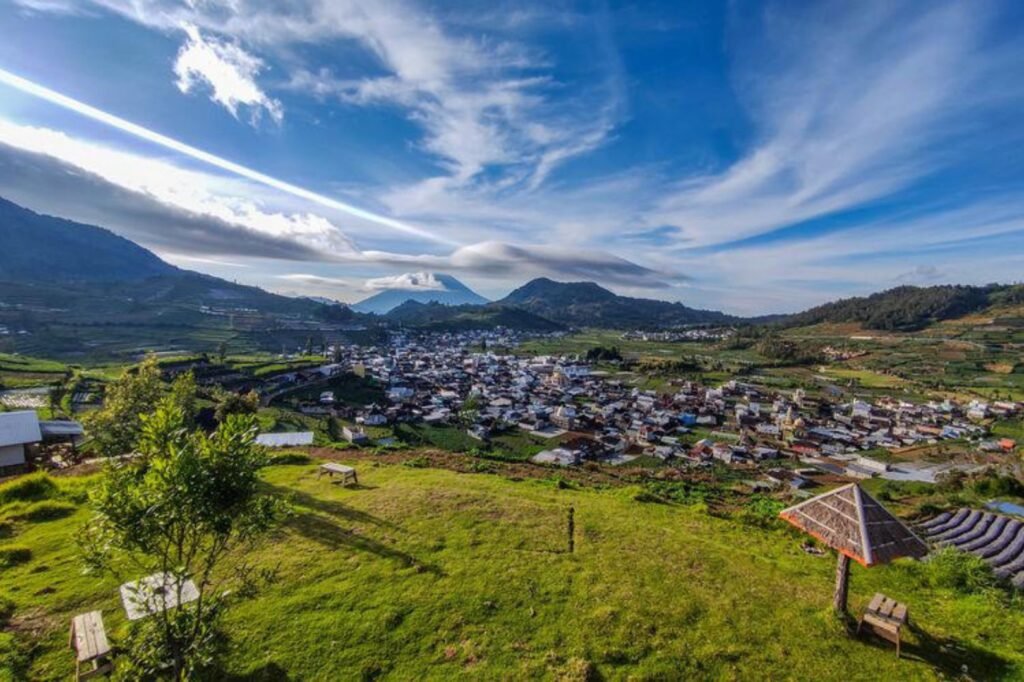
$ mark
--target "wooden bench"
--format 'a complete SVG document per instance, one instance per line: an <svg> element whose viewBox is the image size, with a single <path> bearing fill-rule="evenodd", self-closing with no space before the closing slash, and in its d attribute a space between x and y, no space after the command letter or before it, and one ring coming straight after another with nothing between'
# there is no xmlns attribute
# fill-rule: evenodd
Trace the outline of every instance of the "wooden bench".
<svg viewBox="0 0 1024 682"><path fill-rule="evenodd" d="M857 631L858 635L865 624L877 635L895 644L897 656L900 657L901 643L901 628L908 623L909 617L906 605L887 597L880 593L876 593L872 599L859 622Z"/></svg>
<svg viewBox="0 0 1024 682"><path fill-rule="evenodd" d="M113 667L109 659L110 647L100 611L93 611L73 617L71 625L70 638L70 646L76 653L76 680L85 680L93 677L111 672ZM82 671L83 664L91 664L91 668Z"/></svg>
<svg viewBox="0 0 1024 682"><path fill-rule="evenodd" d="M351 480L354 484L359 485L356 471L354 468L330 461L329 463L321 464L318 469L318 478L325 474L332 478L336 474L341 476L341 483L344 487Z"/></svg>

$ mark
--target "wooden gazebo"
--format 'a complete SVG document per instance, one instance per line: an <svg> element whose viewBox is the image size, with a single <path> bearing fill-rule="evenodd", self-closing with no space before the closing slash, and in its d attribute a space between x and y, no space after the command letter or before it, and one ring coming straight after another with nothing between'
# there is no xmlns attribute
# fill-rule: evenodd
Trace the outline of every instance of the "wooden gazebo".
<svg viewBox="0 0 1024 682"><path fill-rule="evenodd" d="M836 611L842 613L846 611L849 578L849 560L853 559L865 567L888 563L900 557L921 558L928 553L928 546L877 501L853 483L815 497L782 511L780 517L838 551L835 593L833 603Z"/></svg>

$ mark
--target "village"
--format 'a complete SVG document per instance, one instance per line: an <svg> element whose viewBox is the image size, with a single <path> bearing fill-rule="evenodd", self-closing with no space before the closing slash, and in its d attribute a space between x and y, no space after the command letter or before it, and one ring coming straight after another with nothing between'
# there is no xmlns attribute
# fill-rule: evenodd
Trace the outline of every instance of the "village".
<svg viewBox="0 0 1024 682"><path fill-rule="evenodd" d="M327 350L332 362L316 367L278 374L258 388L265 403L290 395L306 396L289 404L305 415L343 419L342 438L359 446L374 444L367 431L400 424L420 424L461 430L483 445L503 432L520 431L546 445L531 458L536 463L576 467L589 461L621 466L645 458L684 468L720 465L759 470L753 486L803 488L814 474L859 479L875 477L933 482L941 473L957 469L968 471L999 462L1000 455L1013 452L1017 445L1012 439L990 437L986 423L1019 415L1022 406L1019 402L973 400L964 404L951 399L916 403L889 395L868 399L805 390L781 391L734 379L713 387L685 379L672 381L668 391L644 390L577 355L533 356L486 350L513 348L522 340L517 333L501 330L452 333L393 334L386 346L338 346ZM972 462L936 461L899 461L889 453L945 443L959 444L979 455ZM329 389L332 378L351 376L380 387L381 399L363 405ZM310 444L312 433L267 438L278 444Z"/></svg>

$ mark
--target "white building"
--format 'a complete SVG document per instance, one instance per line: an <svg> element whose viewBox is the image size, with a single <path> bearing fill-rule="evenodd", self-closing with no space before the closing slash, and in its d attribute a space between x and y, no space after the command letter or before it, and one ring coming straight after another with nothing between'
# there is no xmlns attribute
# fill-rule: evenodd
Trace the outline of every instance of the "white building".
<svg viewBox="0 0 1024 682"><path fill-rule="evenodd" d="M26 464L26 447L42 442L42 436L37 415L34 410L0 413L0 470L9 467L16 467Z"/></svg>

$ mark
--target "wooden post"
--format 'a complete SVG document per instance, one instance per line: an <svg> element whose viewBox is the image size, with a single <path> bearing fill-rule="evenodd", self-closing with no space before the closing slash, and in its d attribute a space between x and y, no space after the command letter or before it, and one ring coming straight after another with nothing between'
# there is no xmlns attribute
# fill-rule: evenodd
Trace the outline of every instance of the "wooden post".
<svg viewBox="0 0 1024 682"><path fill-rule="evenodd" d="M842 553L839 553L836 571L836 582L833 603L835 611L839 614L844 614L847 608L848 592L848 587L850 571L850 562L849 557Z"/></svg>
<svg viewBox="0 0 1024 682"><path fill-rule="evenodd" d="M568 512L568 553L574 553L574 544L575 524L574 515L575 513L574 506L570 505Z"/></svg>

